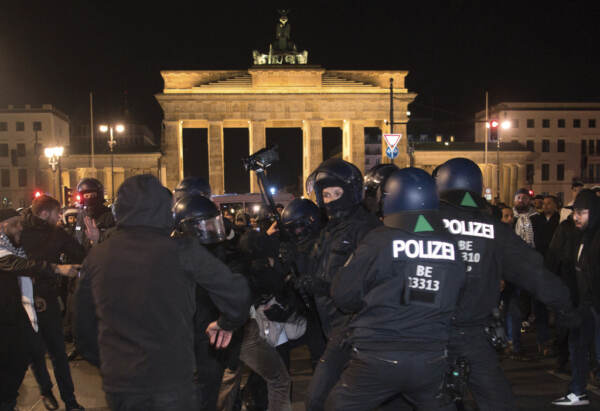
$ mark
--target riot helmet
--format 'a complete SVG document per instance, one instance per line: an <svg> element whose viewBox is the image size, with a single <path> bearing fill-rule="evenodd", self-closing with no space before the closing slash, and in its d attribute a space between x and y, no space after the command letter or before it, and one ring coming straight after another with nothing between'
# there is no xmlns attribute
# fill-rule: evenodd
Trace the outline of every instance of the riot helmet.
<svg viewBox="0 0 600 411"><path fill-rule="evenodd" d="M316 175L316 171L315 169L308 177L305 183L305 188L306 192L309 196L313 193L314 189L315 179Z"/></svg>
<svg viewBox="0 0 600 411"><path fill-rule="evenodd" d="M348 214L357 205L362 201L363 191L363 178L359 169L353 164L338 158L332 158L322 163L316 170L314 188L318 206L324 208L330 218L339 218ZM323 190L329 187L341 187L343 190L341 197L333 201L326 203L323 198Z"/></svg>
<svg viewBox="0 0 600 411"><path fill-rule="evenodd" d="M384 189L383 208L383 213L384 217L395 214L414 211L433 211L438 209L439 205L439 200L434 179L428 173L421 169L410 167L394 171L388 178Z"/></svg>
<svg viewBox="0 0 600 411"><path fill-rule="evenodd" d="M399 169L395 164L378 164L369 170L369 172L365 174L364 181L364 201L365 205L370 212L380 217L382 216L382 207L383 191L387 179L392 172Z"/></svg>
<svg viewBox="0 0 600 411"><path fill-rule="evenodd" d="M299 240L303 240L318 232L321 227L321 212L318 206L308 199L300 199L296 198L284 208L281 218L281 222L286 231Z"/></svg>
<svg viewBox="0 0 600 411"><path fill-rule="evenodd" d="M104 204L104 188L102 184L98 179L94 178L83 178L77 186L77 190L79 198L79 205L93 210L94 209Z"/></svg>
<svg viewBox="0 0 600 411"><path fill-rule="evenodd" d="M207 180L201 177L189 176L183 179L177 186L174 190L173 201L176 202L186 194L198 194L210 199L212 192L210 185Z"/></svg>
<svg viewBox="0 0 600 411"><path fill-rule="evenodd" d="M434 172L434 176L439 194L442 195L450 191L458 190L463 191L468 191L475 194L477 197L481 197L483 180L481 170L477 164L466 158L453 158L440 165Z"/></svg>
<svg viewBox="0 0 600 411"><path fill-rule="evenodd" d="M216 205L209 199L199 194L186 195L178 200L173 207L173 216L175 220L176 228L180 233L184 234L197 236L199 240L202 244L212 244L224 241L227 237L227 233L224 225L223 218Z"/></svg>

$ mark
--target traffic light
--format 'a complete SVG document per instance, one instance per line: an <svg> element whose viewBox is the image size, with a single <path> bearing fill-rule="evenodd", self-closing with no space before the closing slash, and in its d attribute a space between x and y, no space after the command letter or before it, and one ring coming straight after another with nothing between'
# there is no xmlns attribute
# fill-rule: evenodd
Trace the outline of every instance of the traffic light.
<svg viewBox="0 0 600 411"><path fill-rule="evenodd" d="M36 199L40 197L44 194L41 190L35 190L34 195L33 194L34 199Z"/></svg>
<svg viewBox="0 0 600 411"><path fill-rule="evenodd" d="M499 121L497 120L490 120L488 124L489 130L489 134L490 136L489 141L493 143L497 143L498 141L498 137Z"/></svg>
<svg viewBox="0 0 600 411"><path fill-rule="evenodd" d="M68 207L72 207L73 205L73 189L70 188L66 186L64 188L63 186L64 192L64 196L65 206Z"/></svg>

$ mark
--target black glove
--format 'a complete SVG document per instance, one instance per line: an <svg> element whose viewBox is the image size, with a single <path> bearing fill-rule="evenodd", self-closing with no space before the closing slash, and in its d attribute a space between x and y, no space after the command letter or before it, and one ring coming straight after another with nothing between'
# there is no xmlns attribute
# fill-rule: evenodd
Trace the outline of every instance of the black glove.
<svg viewBox="0 0 600 411"><path fill-rule="evenodd" d="M564 328L572 329L579 328L582 324L582 318L581 314L577 310L570 306L569 308L559 311L557 317L556 321L558 326Z"/></svg>
<svg viewBox="0 0 600 411"><path fill-rule="evenodd" d="M319 278L316 278L310 275L303 275L297 279L295 283L295 287L300 291L306 293L310 295L319 296L325 296L329 295L330 289L330 283L326 281Z"/></svg>

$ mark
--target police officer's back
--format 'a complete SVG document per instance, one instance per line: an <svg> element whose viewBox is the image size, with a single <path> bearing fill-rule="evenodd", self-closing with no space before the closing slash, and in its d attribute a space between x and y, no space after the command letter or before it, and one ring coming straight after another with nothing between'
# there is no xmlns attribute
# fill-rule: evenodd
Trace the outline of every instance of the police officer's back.
<svg viewBox="0 0 600 411"><path fill-rule="evenodd" d="M447 229L457 240L460 254L466 265L467 282L453 322L453 330L449 347L450 361L465 357L470 365L469 387L478 406L483 409L516 409L511 389L498 363L497 355L483 330L491 323L493 310L497 309L500 293L500 280L507 280L536 295L539 300L561 312L564 318L572 313L568 291L558 278L544 268L542 256L529 247L508 226L488 215L486 202L481 198L482 184L482 175L478 166L468 158L454 158L441 165L434 173L441 200L440 213Z"/></svg>
<svg viewBox="0 0 600 411"><path fill-rule="evenodd" d="M388 399L400 393L418 408L425 407L434 409L447 407L436 398L446 370L444 352L449 336L450 323L465 276L465 269L453 239L445 230L437 212L438 200L433 179L424 170L407 168L392 173L387 182L383 210L385 226L373 230L365 237L352 257L340 271L332 283L332 296L337 306L345 312L356 313L349 326L355 361L351 361L328 399L328 407L342 410L361 409L374 409Z"/></svg>

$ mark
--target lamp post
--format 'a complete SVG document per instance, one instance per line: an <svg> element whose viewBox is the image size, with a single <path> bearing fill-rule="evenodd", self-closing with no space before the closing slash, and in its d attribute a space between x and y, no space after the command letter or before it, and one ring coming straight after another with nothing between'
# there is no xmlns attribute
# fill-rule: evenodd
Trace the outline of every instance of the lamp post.
<svg viewBox="0 0 600 411"><path fill-rule="evenodd" d="M101 125L99 128L100 132L105 133L109 130L109 139L108 144L111 155L111 191L112 193L111 198L111 202L114 202L114 146L116 145L116 141L114 138L114 132L123 133L125 129L124 125L120 124L116 124L114 125Z"/></svg>
<svg viewBox="0 0 600 411"><path fill-rule="evenodd" d="M48 158L49 165L50 165L55 175L54 179L55 181L55 187L56 189L57 176L56 178L57 167L58 169L58 192L55 191L55 197L58 197L57 193L60 195L62 188L61 189L60 163L60 159L64 152L64 147L60 146L55 147L51 147L45 148L44 153L46 158ZM62 195L60 198L62 203Z"/></svg>

